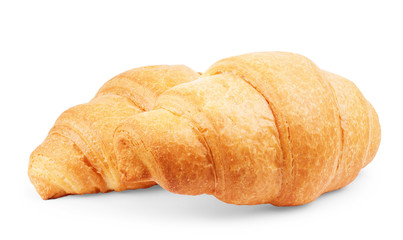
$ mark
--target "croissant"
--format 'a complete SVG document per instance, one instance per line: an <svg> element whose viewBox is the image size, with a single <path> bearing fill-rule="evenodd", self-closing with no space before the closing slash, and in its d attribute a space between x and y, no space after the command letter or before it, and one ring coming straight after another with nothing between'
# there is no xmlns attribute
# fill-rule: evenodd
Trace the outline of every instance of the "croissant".
<svg viewBox="0 0 403 240"><path fill-rule="evenodd" d="M268 203L278 206L291 206L309 203L324 193L344 187L355 179L361 169L373 159L379 146L381 133L377 113L353 83L342 77L319 69L312 61L298 54L278 52L262 52L227 58L214 64L197 80L175 86L159 96L153 110L131 116L121 123L115 131L114 143L117 167L123 183L130 184L147 184L153 182L174 193L191 195L210 194L225 202L235 204L261 204Z"/></svg>
<svg viewBox="0 0 403 240"><path fill-rule="evenodd" d="M67 110L59 117L43 143L31 154L28 173L31 181L40 195L44 199L55 198L71 194L80 194L123 190L149 187L155 184L154 182L124 183L120 180L120 176L115 163L116 159L113 149L113 135L118 123L128 117L153 108L156 99L162 92L175 85L193 80L200 75L185 66L151 66L129 70L117 76L105 83L93 99L88 103L76 106Z"/></svg>

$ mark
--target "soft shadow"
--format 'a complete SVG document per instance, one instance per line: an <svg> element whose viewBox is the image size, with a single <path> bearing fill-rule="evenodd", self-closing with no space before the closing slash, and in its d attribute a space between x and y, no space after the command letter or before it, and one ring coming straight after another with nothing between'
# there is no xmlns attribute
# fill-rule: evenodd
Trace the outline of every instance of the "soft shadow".
<svg viewBox="0 0 403 240"><path fill-rule="evenodd" d="M269 204L255 205L236 205L224 203L210 195L205 195L193 196L173 194L163 189L159 186L154 186L147 189L130 190L122 192L112 192L105 194L97 194L77 196L72 196L76 198L112 198L114 202L113 207L116 207L116 211L121 211L129 214L136 215L143 213L149 215L162 216L160 215L173 216L180 218L193 218L236 219L249 217L253 217L259 215L271 215L291 213L308 208L310 204L293 207L277 207Z"/></svg>
<svg viewBox="0 0 403 240"><path fill-rule="evenodd" d="M121 192L111 192L104 194L98 194L76 195L65 197L79 199L83 201L90 200L96 202L104 208L108 208L117 214L124 214L130 217L137 216L145 214L151 217L160 217L167 216L176 218L199 219L204 218L217 220L218 219L233 220L261 216L265 216L274 217L278 215L284 215L293 214L296 212L305 211L332 199L337 194L345 190L341 189L324 194L311 203L299 206L287 207L277 207L269 204L255 205L235 205L222 202L213 196L205 195L192 196L175 194L168 192L157 185L146 189L129 190Z"/></svg>

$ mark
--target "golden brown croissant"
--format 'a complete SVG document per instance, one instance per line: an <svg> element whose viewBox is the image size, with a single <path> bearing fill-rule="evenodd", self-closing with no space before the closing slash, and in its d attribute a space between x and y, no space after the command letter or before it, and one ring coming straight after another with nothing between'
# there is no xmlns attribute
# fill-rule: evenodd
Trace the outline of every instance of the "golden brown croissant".
<svg viewBox="0 0 403 240"><path fill-rule="evenodd" d="M66 111L59 117L43 143L31 154L29 166L29 177L38 192L43 199L55 198L70 194L80 194L123 190L141 188L152 186L155 182L129 183L122 183L115 162L115 155L113 151L113 133L119 122L128 117L144 111L152 109L156 99L163 91L178 84L194 80L199 74L184 66L150 66L130 70L115 77L103 85L95 97L88 103L76 106Z"/></svg>
<svg viewBox="0 0 403 240"><path fill-rule="evenodd" d="M263 52L232 57L217 62L200 78L192 82L182 84L168 90L159 97L154 110L142 113L128 118L116 129L114 142L118 166L123 182L130 184L155 182L171 192L194 195L206 193L228 203L239 204L256 204L269 203L280 206L305 204L314 200L323 193L341 188L352 182L361 169L373 159L380 143L380 126L376 112L353 83L337 75L320 70L314 63L301 55L278 52Z"/></svg>

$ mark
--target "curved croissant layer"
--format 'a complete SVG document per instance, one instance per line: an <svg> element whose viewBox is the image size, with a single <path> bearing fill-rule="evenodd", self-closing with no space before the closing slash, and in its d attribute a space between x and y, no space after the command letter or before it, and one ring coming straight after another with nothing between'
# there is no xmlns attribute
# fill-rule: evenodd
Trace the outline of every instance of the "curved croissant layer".
<svg viewBox="0 0 403 240"><path fill-rule="evenodd" d="M59 117L43 143L31 154L29 166L29 176L36 189L43 199L55 198L70 194L80 194L123 190L141 188L152 186L155 182L127 183L121 182L119 172L117 171L113 149L113 133L118 124L123 120L133 115L153 109L157 97L164 91L178 84L194 80L200 75L185 66L180 65L176 66L154 66L132 69L117 76L105 83L94 98L90 102L70 108Z"/></svg>
<svg viewBox="0 0 403 240"><path fill-rule="evenodd" d="M168 90L158 98L155 110L136 115L127 119L117 128L114 139L118 167L123 182L130 184L154 181L171 192L185 194L211 194L223 201L236 204L255 204L270 203L278 206L299 205L313 201L322 194L345 186L354 180L360 170L373 159L380 143L380 126L376 112L353 83L339 76L321 70L307 58L296 54L277 52L265 52L248 54L229 58L217 62L200 78L192 82L182 84Z"/></svg>

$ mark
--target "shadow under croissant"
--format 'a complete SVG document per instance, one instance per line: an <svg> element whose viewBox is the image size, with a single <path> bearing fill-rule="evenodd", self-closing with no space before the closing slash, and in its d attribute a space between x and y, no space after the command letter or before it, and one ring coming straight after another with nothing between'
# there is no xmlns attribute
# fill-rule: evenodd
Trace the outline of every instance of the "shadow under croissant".
<svg viewBox="0 0 403 240"><path fill-rule="evenodd" d="M102 201L105 207L113 208L113 211L123 213L132 217L143 214L159 216L163 215L174 216L177 218L183 218L198 219L202 218L213 219L242 219L246 217L267 216L272 217L278 214L290 214L308 209L324 201L328 201L335 197L334 195L342 194L342 192L347 190L344 188L323 194L313 203L289 207L277 207L269 204L251 205L239 205L227 204L217 199L213 196L204 194L195 196L174 194L164 190L158 185L154 186L146 189L128 190L120 192L111 192L104 194L71 195L66 198L91 199L92 202L96 198ZM111 197L115 203L110 204Z"/></svg>

